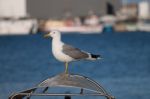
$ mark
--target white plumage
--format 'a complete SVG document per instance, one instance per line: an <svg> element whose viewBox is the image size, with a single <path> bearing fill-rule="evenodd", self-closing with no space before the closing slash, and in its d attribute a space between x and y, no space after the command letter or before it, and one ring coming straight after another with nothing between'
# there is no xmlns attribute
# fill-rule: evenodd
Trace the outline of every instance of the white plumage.
<svg viewBox="0 0 150 99"><path fill-rule="evenodd" d="M62 52L64 43L60 41L56 36L54 39L53 37L52 44L52 52L56 59L63 62L68 62L73 61L73 58L72 58L64 53Z"/></svg>

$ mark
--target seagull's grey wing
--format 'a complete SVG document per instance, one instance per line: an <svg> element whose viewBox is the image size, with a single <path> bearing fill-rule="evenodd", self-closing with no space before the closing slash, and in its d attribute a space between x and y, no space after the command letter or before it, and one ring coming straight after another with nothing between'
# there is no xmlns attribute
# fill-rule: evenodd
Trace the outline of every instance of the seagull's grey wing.
<svg viewBox="0 0 150 99"><path fill-rule="evenodd" d="M71 57L75 59L84 59L89 57L88 53L84 52L77 48L72 47L72 46L64 44L63 47L63 53L64 53Z"/></svg>

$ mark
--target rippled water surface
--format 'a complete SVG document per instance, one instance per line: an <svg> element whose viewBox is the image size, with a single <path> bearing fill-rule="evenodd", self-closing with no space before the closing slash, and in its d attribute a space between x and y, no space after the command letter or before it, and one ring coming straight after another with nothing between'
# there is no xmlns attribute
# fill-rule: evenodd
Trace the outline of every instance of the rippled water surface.
<svg viewBox="0 0 150 99"><path fill-rule="evenodd" d="M94 61L81 61L70 63L69 70L70 72L84 75L93 79L101 84L107 91L113 95L118 99L150 99L150 33L136 32L134 33L112 33L94 34L84 35L73 33L75 34L63 34L62 40L67 43L80 48L87 51L98 54L101 54L103 58L102 60ZM55 75L64 71L64 64L56 60L53 56L51 50L51 39L44 39L40 33L36 35L12 36L1 36L0 39L0 99L7 99L9 95L13 92L15 92L32 87L41 81L53 75ZM76 99L75 97L72 99Z"/></svg>

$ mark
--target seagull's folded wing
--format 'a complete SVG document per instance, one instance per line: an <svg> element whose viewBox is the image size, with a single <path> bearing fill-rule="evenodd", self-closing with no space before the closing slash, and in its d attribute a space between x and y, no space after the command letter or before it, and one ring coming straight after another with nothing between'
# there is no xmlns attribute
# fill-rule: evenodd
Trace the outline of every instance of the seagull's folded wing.
<svg viewBox="0 0 150 99"><path fill-rule="evenodd" d="M89 57L88 53L84 52L77 48L75 48L72 46L64 44L63 47L63 53L64 53L71 57L75 59L84 59Z"/></svg>

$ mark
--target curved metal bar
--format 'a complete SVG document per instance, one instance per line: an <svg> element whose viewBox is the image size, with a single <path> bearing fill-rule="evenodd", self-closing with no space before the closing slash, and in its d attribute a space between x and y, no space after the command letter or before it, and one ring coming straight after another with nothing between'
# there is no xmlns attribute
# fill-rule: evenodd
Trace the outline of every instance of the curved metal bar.
<svg viewBox="0 0 150 99"><path fill-rule="evenodd" d="M16 96L30 96L28 97L33 96L104 96L109 99L113 99L115 98L111 96L106 94L90 93L86 93L82 94L78 93L80 94L76 93L65 94L63 93L17 93L19 94L15 94L10 98L8 99L23 99L21 98L16 98Z"/></svg>
<svg viewBox="0 0 150 99"><path fill-rule="evenodd" d="M108 99L114 99L114 97L108 94L104 88L99 84L95 81L87 77L79 75L71 74L67 74L64 73L57 75L53 77L47 79L43 81L35 87L30 89L28 89L24 91L22 91L18 93L16 93L10 96L9 99L24 99L22 98L27 97L27 99L28 99L32 96L104 96ZM61 86L65 87L80 88L81 90L81 92L77 93L68 93L70 94L66 93L44 93L49 89L47 88L54 87L60 87L61 89ZM39 89L40 88L44 88L45 89L41 92L43 93L35 93L37 89ZM91 93L84 93L83 90L90 90Z"/></svg>
<svg viewBox="0 0 150 99"><path fill-rule="evenodd" d="M74 87L86 89L92 91L99 93L102 93L107 94L107 93L103 87L95 81L87 77L79 75L73 74L69 74L63 73L58 75L57 75L53 77L47 79L42 82L37 86L40 87L61 87L59 86L68 87Z"/></svg>

